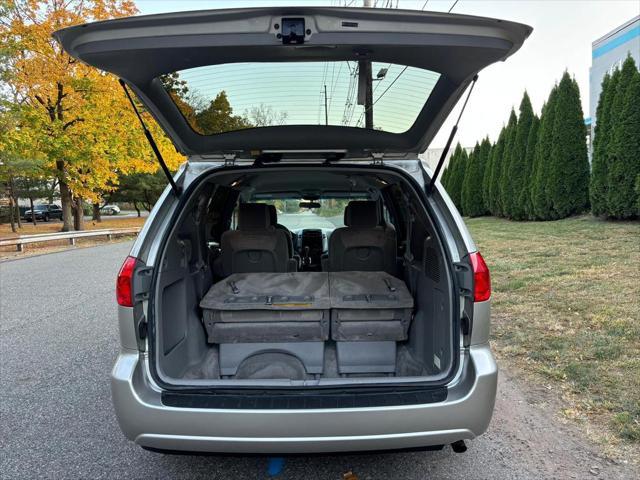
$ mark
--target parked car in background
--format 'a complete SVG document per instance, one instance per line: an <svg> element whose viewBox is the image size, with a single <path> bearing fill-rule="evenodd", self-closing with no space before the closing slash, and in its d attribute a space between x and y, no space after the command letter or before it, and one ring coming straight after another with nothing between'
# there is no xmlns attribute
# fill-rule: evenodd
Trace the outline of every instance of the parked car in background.
<svg viewBox="0 0 640 480"><path fill-rule="evenodd" d="M41 220L47 222L52 219L56 219L62 220L63 213L61 207L57 205L53 204L46 204L42 205L35 205L33 211L30 209L24 212L24 219L27 221L32 221L32 216L35 216L35 220Z"/></svg>
<svg viewBox="0 0 640 480"><path fill-rule="evenodd" d="M113 204L109 204L107 205L106 205L101 208L101 212L104 214L115 215L119 214L121 210L120 209L117 205Z"/></svg>

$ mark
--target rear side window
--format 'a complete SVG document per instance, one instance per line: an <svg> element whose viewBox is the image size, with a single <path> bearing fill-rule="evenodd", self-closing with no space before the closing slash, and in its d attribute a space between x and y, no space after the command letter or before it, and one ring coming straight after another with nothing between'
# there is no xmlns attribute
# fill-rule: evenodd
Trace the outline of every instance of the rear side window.
<svg viewBox="0 0 640 480"><path fill-rule="evenodd" d="M189 69L162 76L161 80L190 126L200 135L212 135L225 132L259 127L293 125L326 125L365 128L364 88L367 78L359 69L366 62L348 61L324 62L259 62L212 65ZM404 133L412 126L440 77L438 73L424 69L387 63L371 62L371 74L373 129L394 133Z"/></svg>

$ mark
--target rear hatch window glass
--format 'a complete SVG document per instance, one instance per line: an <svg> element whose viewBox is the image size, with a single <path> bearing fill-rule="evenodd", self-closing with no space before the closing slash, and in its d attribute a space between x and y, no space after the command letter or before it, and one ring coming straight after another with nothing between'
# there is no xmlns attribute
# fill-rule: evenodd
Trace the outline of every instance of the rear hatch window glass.
<svg viewBox="0 0 640 480"><path fill-rule="evenodd" d="M256 62L213 65L188 69L161 76L161 81L193 130L202 135L212 135L225 132L260 127L294 125L324 125L366 128L365 102L366 76L358 71L365 62L349 61L324 61L320 62ZM371 62L371 78L373 129L394 133L403 133L412 126L440 77L438 73L423 69L395 64Z"/></svg>

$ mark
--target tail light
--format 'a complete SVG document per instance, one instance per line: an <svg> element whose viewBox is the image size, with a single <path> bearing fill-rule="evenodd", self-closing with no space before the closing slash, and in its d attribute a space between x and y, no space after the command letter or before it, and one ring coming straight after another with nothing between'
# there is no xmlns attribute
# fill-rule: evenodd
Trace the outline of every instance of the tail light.
<svg viewBox="0 0 640 480"><path fill-rule="evenodd" d="M491 289L490 272L482 256L478 251L469 255L470 257L474 274L474 302L481 302L489 299L491 295Z"/></svg>
<svg viewBox="0 0 640 480"><path fill-rule="evenodd" d="M116 284L116 295L118 304L127 307L133 307L133 296L132 287L133 275L136 263L136 259L134 257L128 256L125 260L118 274Z"/></svg>

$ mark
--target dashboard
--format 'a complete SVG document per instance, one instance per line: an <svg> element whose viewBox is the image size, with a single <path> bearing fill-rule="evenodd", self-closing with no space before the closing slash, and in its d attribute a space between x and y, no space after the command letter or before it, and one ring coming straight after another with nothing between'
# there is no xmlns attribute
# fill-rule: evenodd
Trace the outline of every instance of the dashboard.
<svg viewBox="0 0 640 480"><path fill-rule="evenodd" d="M291 231L295 251L303 259L303 269L316 270L321 268L322 256L328 253L328 249L329 239L333 229L325 228L305 228Z"/></svg>

